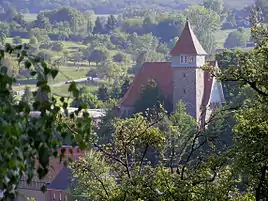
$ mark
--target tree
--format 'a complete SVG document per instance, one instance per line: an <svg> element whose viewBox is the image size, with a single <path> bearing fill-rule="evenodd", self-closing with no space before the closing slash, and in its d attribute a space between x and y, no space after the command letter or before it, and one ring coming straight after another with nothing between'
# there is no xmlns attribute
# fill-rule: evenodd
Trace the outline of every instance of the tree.
<svg viewBox="0 0 268 201"><path fill-rule="evenodd" d="M94 62L98 65L101 62L103 62L107 60L108 58L108 52L104 50L100 49L94 49L89 55L87 59L90 65L90 62Z"/></svg>
<svg viewBox="0 0 268 201"><path fill-rule="evenodd" d="M224 29L232 29L237 28L236 15L234 11L229 11L227 14L226 20L222 27Z"/></svg>
<svg viewBox="0 0 268 201"><path fill-rule="evenodd" d="M10 22L12 21L17 14L17 11L15 7L11 5L10 5L7 10L5 14L6 20Z"/></svg>
<svg viewBox="0 0 268 201"><path fill-rule="evenodd" d="M31 89L29 87L25 87L24 93L22 97L21 101L30 104L33 99L33 97Z"/></svg>
<svg viewBox="0 0 268 201"><path fill-rule="evenodd" d="M204 0L203 2L203 6L207 9L215 11L218 15L222 15L223 10L224 6L223 5L223 1L221 0Z"/></svg>
<svg viewBox="0 0 268 201"><path fill-rule="evenodd" d="M104 25L100 17L97 17L95 23L95 25L93 31L94 34L101 34L105 33Z"/></svg>
<svg viewBox="0 0 268 201"><path fill-rule="evenodd" d="M86 148L91 135L91 125L85 122L90 122L89 115L84 115L83 118L76 118L74 114L70 116L71 125L65 121L66 117L62 115L62 112L68 105L64 98L61 98L61 103L57 102L55 97L51 96L51 90L48 81L49 77L56 78L58 71L49 67L46 63L33 55L28 56L25 45L21 45L15 47L7 44L6 49L1 55L1 82L0 91L2 92L0 96L1 108L0 114L1 118L1 135L0 142L1 148L0 153L1 157L0 170L0 178L1 194L2 192L5 200L13 200L16 195L16 188L22 177L26 177L29 183L35 175L41 179L47 174L50 164L50 158L64 156L64 149L62 146L62 140L76 132L80 133L78 139L75 135L71 143L82 148ZM38 93L42 93L47 99L36 101L37 93L33 93L33 102L18 102L14 100L13 95L12 86L16 81L12 74L9 75L8 70L3 61L8 54L12 54L13 59L20 62L24 62L25 68L31 70L31 75L36 77L37 81L37 89ZM69 90L75 98L79 93L75 83L71 83ZM35 111L39 111L41 115L34 119L30 112L31 106ZM78 122L84 124L82 129L76 126ZM62 149L62 154L58 154L58 149Z"/></svg>
<svg viewBox="0 0 268 201"><path fill-rule="evenodd" d="M166 43L168 42L175 37L178 37L182 31L186 20L184 15L180 14L179 16L175 16L174 18L170 18L166 19L163 20L158 23L155 29L155 34L156 36L161 38L161 42L165 42ZM165 30L169 30L168 32Z"/></svg>
<svg viewBox="0 0 268 201"><path fill-rule="evenodd" d="M224 51L216 54L216 59L218 62L219 68L223 71L224 71L229 68L232 67L238 66L241 59L245 59L248 55L248 53L241 50L233 50L225 49ZM239 83L235 81L230 81L226 82L223 82L223 89L224 95L226 102L231 103L239 103L236 105L239 105L243 101L245 97L241 99L241 94L243 94L239 86L240 83Z"/></svg>
<svg viewBox="0 0 268 201"><path fill-rule="evenodd" d="M121 63L125 61L126 61L126 55L120 52L116 54L113 56L113 61L116 62Z"/></svg>
<svg viewBox="0 0 268 201"><path fill-rule="evenodd" d="M150 15L149 15L144 18L143 23L144 33L155 33L156 23L155 19Z"/></svg>
<svg viewBox="0 0 268 201"><path fill-rule="evenodd" d="M115 131L115 127L114 123L116 118L116 115L112 109L108 109L105 115L106 116L101 117L100 121L98 123L95 127L95 130L97 134L98 138L98 143L99 145L103 145L108 144L112 142L112 136Z"/></svg>
<svg viewBox="0 0 268 201"><path fill-rule="evenodd" d="M91 109L95 109L102 108L102 104L103 105L101 101L99 100L97 96L91 93L83 93L79 99L74 100L71 105L73 106L71 107L75 107L78 108L84 105L88 105L86 106Z"/></svg>
<svg viewBox="0 0 268 201"><path fill-rule="evenodd" d="M113 123L115 129L109 144L103 145L94 144L98 150L96 158L82 159L72 165L72 170L80 179L74 190L88 196L90 200L95 198L92 196L102 196L94 199L119 200L154 200L158 201L165 200L218 200L222 199L235 201L248 199L253 201L251 194L246 194L240 195L237 191L236 183L230 170L225 164L225 160L220 155L207 157L203 160L204 155L202 155L198 151L204 144L207 140L198 142L203 134L198 132L194 133L188 132L187 129L192 129L194 124L192 117L184 113L182 107L179 107L173 119L175 127L183 132L177 137L184 140L178 147L185 151L181 154L179 150L177 153L183 156L180 165L176 168L171 168L176 171L170 171L167 167L163 165L165 158L159 157L160 162L152 166L147 159L151 149L163 154L167 140L165 133L158 127L165 117L165 113L161 112L157 115L149 118L139 115L126 119L116 119ZM94 170L99 163L103 166L100 169ZM113 185L116 179L117 185ZM111 183L111 188L108 187ZM194 157L198 155L201 157Z"/></svg>
<svg viewBox="0 0 268 201"><path fill-rule="evenodd" d="M174 171L174 167L178 167L186 150L184 149L188 146L184 146L188 144L190 138L194 135L196 131L195 128L196 128L195 121L186 111L185 105L180 101L176 106L176 107L174 111L171 115L169 119L170 122L168 123L166 135L167 135L166 151L165 152L167 160L166 159L167 165L172 173Z"/></svg>
<svg viewBox="0 0 268 201"><path fill-rule="evenodd" d="M245 47L246 43L249 39L244 32L240 30L240 31L238 30L236 31L234 31L229 34L224 44L224 47L227 48L244 47Z"/></svg>
<svg viewBox="0 0 268 201"><path fill-rule="evenodd" d="M108 61L104 63L99 67L98 71L100 76L108 78L108 81L111 83L112 80L117 80L115 79L121 76L123 72L121 71L123 71L122 67L120 67L117 63L110 61Z"/></svg>
<svg viewBox="0 0 268 201"><path fill-rule="evenodd" d="M33 45L37 45L38 43L38 41L36 37L35 36L31 36L33 37L30 37L29 44Z"/></svg>
<svg viewBox="0 0 268 201"><path fill-rule="evenodd" d="M97 95L98 99L104 102L108 101L109 97L108 91L107 87L106 87L103 85L99 87L97 93Z"/></svg>
<svg viewBox="0 0 268 201"><path fill-rule="evenodd" d="M135 74L136 73L139 72L143 64L146 60L147 53L148 52L145 51L141 52L138 56L136 60L136 65L135 65L133 70Z"/></svg>
<svg viewBox="0 0 268 201"><path fill-rule="evenodd" d="M32 36L36 37L38 41L40 44L43 43L48 43L50 40L49 36L47 34L44 30L40 30L39 28L33 28L35 29L31 29L29 35L29 37L33 37Z"/></svg>
<svg viewBox="0 0 268 201"><path fill-rule="evenodd" d="M121 92L120 97L123 97L126 93L128 90L130 86L130 80L129 79L125 79L125 80L121 87Z"/></svg>
<svg viewBox="0 0 268 201"><path fill-rule="evenodd" d="M108 32L109 33L114 30L117 26L118 24L117 20L114 15L110 15L107 20L106 29Z"/></svg>
<svg viewBox="0 0 268 201"><path fill-rule="evenodd" d="M147 85L144 86L141 92L140 98L139 99L135 104L135 113L137 113L141 112L145 113L147 109L151 109L156 108L157 112L160 108L160 105L162 105L169 111L171 111L171 106L169 102L164 96L157 84L154 80L150 80Z"/></svg>
<svg viewBox="0 0 268 201"><path fill-rule="evenodd" d="M56 24L58 22L62 22L67 21L69 24L72 31L72 32L76 33L77 32L79 27L85 24L86 22L85 18L81 12L74 8L70 7L62 7L62 8L52 11L45 12L44 15L46 18L47 16L49 20L52 24Z"/></svg>
<svg viewBox="0 0 268 201"><path fill-rule="evenodd" d="M266 199L268 190L267 169L267 157L265 148L268 140L267 135L267 128L268 124L267 109L268 86L266 80L267 68L268 64L265 58L268 56L265 50L267 46L267 40L268 32L266 27L258 21L258 16L253 16L252 37L257 44L257 46L244 57L240 58L238 64L239 65L231 66L219 75L220 78L225 81L234 81L238 83L241 89L245 89L251 93L248 93L246 98L237 109L238 110L233 111L236 122L234 130L235 134L234 143L234 152L233 165L238 174L245 175L245 189L255 194L254 200L260 201Z"/></svg>
<svg viewBox="0 0 268 201"><path fill-rule="evenodd" d="M115 176L109 175L111 169L107 162L101 154L93 150L85 154L84 160L79 160L71 165L71 167L73 170L73 175L75 179L75 182L73 182L74 187L72 192L73 196L72 197L76 200L85 199L85 198L89 199L98 200L105 200L109 199L110 194L113 194L113 191L116 191L116 180ZM86 171L79 171L83 169Z"/></svg>
<svg viewBox="0 0 268 201"><path fill-rule="evenodd" d="M218 31L221 26L221 21L220 17L215 11L206 9L205 7L201 6L190 6L185 10L185 14L189 19L196 35L200 42L204 48L208 53L209 54L213 54L215 51L215 39L213 33L217 31Z"/></svg>
<svg viewBox="0 0 268 201"><path fill-rule="evenodd" d="M263 15L265 22L268 22L268 5L267 1L263 0L256 0L256 5L258 9L260 9Z"/></svg>
<svg viewBox="0 0 268 201"><path fill-rule="evenodd" d="M6 38L6 34L4 32L0 32L0 40L2 45L6 44L5 43Z"/></svg>

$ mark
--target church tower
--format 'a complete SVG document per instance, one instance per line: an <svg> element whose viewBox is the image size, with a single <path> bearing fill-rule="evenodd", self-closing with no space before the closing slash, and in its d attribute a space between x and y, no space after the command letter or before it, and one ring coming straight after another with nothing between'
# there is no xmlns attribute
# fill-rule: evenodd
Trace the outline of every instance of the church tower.
<svg viewBox="0 0 268 201"><path fill-rule="evenodd" d="M171 65L173 72L173 107L176 107L177 103L181 100L186 106L187 112L197 120L197 122L201 121L202 104L204 93L204 72L201 68L206 63L205 58L207 54L201 45L194 33L192 29L189 21L187 20L185 27L174 48L171 50L170 55L172 56Z"/></svg>

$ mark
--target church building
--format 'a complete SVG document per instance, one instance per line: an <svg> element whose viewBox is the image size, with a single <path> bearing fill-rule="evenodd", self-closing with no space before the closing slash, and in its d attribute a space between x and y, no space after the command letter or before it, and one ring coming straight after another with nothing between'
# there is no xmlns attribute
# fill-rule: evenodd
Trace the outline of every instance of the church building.
<svg viewBox="0 0 268 201"><path fill-rule="evenodd" d="M175 109L177 103L181 100L185 105L188 113L196 119L198 123L203 123L211 114L214 108L220 106L224 101L224 97L221 83L217 81L215 77L210 76L210 73L201 69L202 66L207 65L218 68L216 61L207 61L206 58L207 54L194 33L188 20L187 21L185 27L174 48L170 51L171 61L167 62L145 62L135 77L132 84L120 102L120 112L121 116L128 116L133 112L136 101L140 98L141 92L144 86L148 84L149 80L155 80L166 99L170 101Z"/></svg>

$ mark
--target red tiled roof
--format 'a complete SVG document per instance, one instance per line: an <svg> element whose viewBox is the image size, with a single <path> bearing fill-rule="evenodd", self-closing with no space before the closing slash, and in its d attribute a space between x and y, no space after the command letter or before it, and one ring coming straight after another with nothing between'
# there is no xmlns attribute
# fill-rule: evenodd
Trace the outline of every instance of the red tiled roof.
<svg viewBox="0 0 268 201"><path fill-rule="evenodd" d="M207 55L206 51L205 51L200 43L197 38L192 29L188 20L187 21L185 27L175 46L170 52L171 55L188 54L203 55Z"/></svg>
<svg viewBox="0 0 268 201"><path fill-rule="evenodd" d="M158 84L161 90L171 103L173 102L173 72L169 62L145 62L142 66L140 70L135 77L131 86L120 102L120 105L125 106L134 106L135 102L139 99L141 91L143 86L147 84L150 79L154 79ZM210 98L212 87L213 78L211 77L209 72L205 71L204 74L204 89L203 104L205 107L208 103ZM217 61L208 61L208 66L217 66Z"/></svg>
<svg viewBox="0 0 268 201"><path fill-rule="evenodd" d="M57 158L51 157L49 161L49 170L46 176L40 180L39 180L37 176L36 175L33 179L33 182L45 182L49 183L55 179L56 177L61 171L65 166L64 165L64 161L68 161L68 159L76 160L78 157L83 156L85 152L83 151L81 151L77 148L71 148L73 149L73 153L72 155L70 151L71 147L68 146L64 148L66 149L63 160L61 162L59 158ZM60 148L58 151L58 154L62 153L61 152ZM38 166L38 161L36 161L36 165Z"/></svg>
<svg viewBox="0 0 268 201"><path fill-rule="evenodd" d="M136 75L131 86L120 102L120 105L127 106L133 106L138 99L140 95L143 86L148 84L148 80L154 79L157 83L159 87L166 97L172 104L173 100L173 72L171 67L170 62L146 62L142 65L141 69Z"/></svg>

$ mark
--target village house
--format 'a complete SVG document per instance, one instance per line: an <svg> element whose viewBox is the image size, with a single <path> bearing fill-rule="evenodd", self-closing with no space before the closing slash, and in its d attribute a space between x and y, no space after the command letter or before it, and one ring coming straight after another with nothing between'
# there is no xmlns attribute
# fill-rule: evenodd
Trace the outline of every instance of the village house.
<svg viewBox="0 0 268 201"><path fill-rule="evenodd" d="M71 172L70 168L68 168L67 164L70 159L75 160L82 156L86 153L84 151L80 151L79 148L73 148L70 146L64 146L65 150L64 158L61 162L59 158L50 158L49 172L44 178L40 179L36 176L35 176L30 184L27 183L27 178L22 178L17 188L18 192L18 196L15 201L27 201L27 198L33 198L37 201L68 201L70 194L69 190L71 178ZM42 186L46 186L46 191L42 193ZM59 154L61 153L61 150L58 150Z"/></svg>
<svg viewBox="0 0 268 201"><path fill-rule="evenodd" d="M215 77L210 76L210 73L201 69L204 65L208 65L217 68L217 61L210 61L206 60L207 55L208 55L198 40L192 29L189 21L187 20L185 27L174 48L170 51L171 61L163 62L145 62L142 66L140 70L136 75L132 84L120 102L120 116L127 116L133 113L136 101L140 98L141 91L145 85L147 85L149 80L155 80L166 99L173 105L174 109L180 99L186 106L187 112L195 118L199 124L203 124L209 117L214 108L220 106L224 101L224 97L221 83L217 81Z"/></svg>

